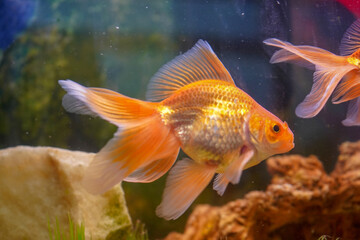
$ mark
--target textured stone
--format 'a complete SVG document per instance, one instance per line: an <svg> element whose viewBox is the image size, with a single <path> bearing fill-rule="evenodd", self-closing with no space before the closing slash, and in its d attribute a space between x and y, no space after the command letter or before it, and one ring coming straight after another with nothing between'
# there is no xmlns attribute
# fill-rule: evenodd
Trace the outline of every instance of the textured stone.
<svg viewBox="0 0 360 240"><path fill-rule="evenodd" d="M81 182L84 170L95 155L91 153L77 152L47 147L27 147L21 146L0 150L0 239L49 239L49 225L54 227L57 218L60 228L68 234L68 213L74 222L84 223L87 239L110 239L120 239L119 237L126 235L131 227L131 221L126 206L122 189L119 185L102 195L91 195L82 187Z"/></svg>
<svg viewBox="0 0 360 240"><path fill-rule="evenodd" d="M166 239L186 240L225 239L244 239L248 240L267 239L275 240L286 239L316 239L325 235L330 239L360 239L360 141L355 143L346 142L341 145L339 158L334 170L330 175L326 174L321 163L315 156L303 157L299 155L277 156L267 160L268 171L273 175L272 181L265 192L255 191L248 193L244 198L229 203L221 207L214 207L207 205L201 205L196 208L188 220L184 233L170 233Z"/></svg>

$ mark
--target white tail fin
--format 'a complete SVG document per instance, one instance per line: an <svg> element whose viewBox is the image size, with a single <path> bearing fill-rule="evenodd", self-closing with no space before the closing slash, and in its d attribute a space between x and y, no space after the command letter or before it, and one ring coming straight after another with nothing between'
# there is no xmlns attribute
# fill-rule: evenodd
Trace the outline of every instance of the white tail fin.
<svg viewBox="0 0 360 240"><path fill-rule="evenodd" d="M264 41L265 44L281 48L280 52L275 52L270 61L271 63L275 63L284 62L290 60L290 62L296 63L302 66L310 67L309 63L310 64L316 65L316 69L336 67L342 66L347 64L346 57L338 56L332 53L320 48L311 46L295 46L290 43L274 38L272 38ZM288 54L285 53L288 52Z"/></svg>
<svg viewBox="0 0 360 240"><path fill-rule="evenodd" d="M334 93L332 97L332 101L335 105L336 104L348 101L356 98L360 96L360 74L358 70L354 69L345 75L343 79L338 85L334 91Z"/></svg>
<svg viewBox="0 0 360 240"><path fill-rule="evenodd" d="M306 97L303 102L298 105L295 112L297 116L304 118L310 118L318 114L325 104L342 78L349 72L354 69L352 65L348 65L346 66L322 70L314 72L314 83L312 87L311 91Z"/></svg>
<svg viewBox="0 0 360 240"><path fill-rule="evenodd" d="M343 125L348 126L360 126L360 97L357 97L357 98L350 101L349 104L348 108L347 117L346 119L342 121Z"/></svg>

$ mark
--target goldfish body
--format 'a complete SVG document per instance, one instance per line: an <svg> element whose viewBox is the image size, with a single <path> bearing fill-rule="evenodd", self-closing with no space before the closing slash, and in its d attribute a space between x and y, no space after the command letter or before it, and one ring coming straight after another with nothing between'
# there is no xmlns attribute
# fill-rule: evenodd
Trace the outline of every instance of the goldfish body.
<svg viewBox="0 0 360 240"><path fill-rule="evenodd" d="M179 56L161 68L151 80L147 94L147 102L130 98L109 90L96 88L86 88L70 80L59 80L60 85L68 92L64 97L63 105L68 111L83 114L90 114L99 116L120 127L117 133L95 157L85 174L84 185L91 193L102 193L121 181L138 182L151 182L165 174L174 164L180 148L191 158L179 160L170 171L161 203L157 209L157 215L169 219L176 219L182 214L209 183L215 174L214 189L222 196L229 182L234 184L238 183L243 170L257 164L262 160L274 154L287 152L293 148L293 135L287 124L263 108L248 95L237 87L226 69L206 42L200 40L193 48L184 54Z"/></svg>
<svg viewBox="0 0 360 240"><path fill-rule="evenodd" d="M346 126L351 126L360 125L360 33L360 18L348 28L343 37L340 46L340 52L341 56L336 55L320 48L309 46L295 46L289 43L273 38L265 40L265 44L278 47L282 49L274 53L270 61L272 63L286 62L286 61L301 65L312 69L315 68L314 81L311 91L304 100L296 109L296 113L299 117L308 118L317 115L324 106L333 92L332 102L336 104L348 101L350 100L346 118L342 123Z"/></svg>

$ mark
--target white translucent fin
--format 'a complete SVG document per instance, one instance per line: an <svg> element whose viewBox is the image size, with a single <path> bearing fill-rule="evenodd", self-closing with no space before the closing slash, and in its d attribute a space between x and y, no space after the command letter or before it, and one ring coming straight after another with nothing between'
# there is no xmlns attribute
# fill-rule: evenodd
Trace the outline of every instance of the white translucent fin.
<svg viewBox="0 0 360 240"><path fill-rule="evenodd" d="M154 180L164 174L171 166L175 160L180 146L176 138L169 127L163 124L160 114L156 111L157 103L152 103L130 98L106 89L94 88L87 88L70 80L66 81L62 80L58 82L67 92L64 102L64 107L71 112L84 113L93 113L105 119L110 122L119 126L119 129L115 135L101 150L94 158L85 172L83 183L84 187L91 193L98 194L105 192L115 185L123 180L131 174L137 172L130 179L134 181L144 181L148 182Z"/></svg>
<svg viewBox="0 0 360 240"><path fill-rule="evenodd" d="M237 184L239 183L242 172L246 164L250 161L254 154L254 150L245 146L244 146L241 154L238 159L234 160L226 169L224 173L227 179L233 184Z"/></svg>
<svg viewBox="0 0 360 240"><path fill-rule="evenodd" d="M311 46L295 46L290 43L273 38L264 41L265 44L281 48L284 50L290 52L287 54L281 50L275 53L270 60L270 63L276 63L283 62L289 60L294 63L298 64L302 66L309 67L313 64L319 70L323 68L338 67L343 65L347 65L346 57L338 56L320 48L315 47ZM309 64L306 64L305 61L309 62ZM292 56L294 55L299 57Z"/></svg>
<svg viewBox="0 0 360 240"><path fill-rule="evenodd" d="M206 41L200 40L195 44L195 46L185 53L177 57L165 65L154 75L150 81L147 92L147 99L150 101L159 101L168 97L177 90L191 83L198 81L210 79L221 80L234 84L232 77L213 51L210 46Z"/></svg>
<svg viewBox="0 0 360 240"><path fill-rule="evenodd" d="M96 194L100 194L108 190L113 186L123 180L136 170L161 159L172 161L169 165L173 163L174 153L179 150L179 144L169 128L163 125L160 118L153 116L138 126L118 131L114 136L95 157L86 170L83 181L84 187L91 193Z"/></svg>
<svg viewBox="0 0 360 240"><path fill-rule="evenodd" d="M66 110L73 113L96 115L118 126L123 127L124 124L139 123L139 121L155 113L154 103L145 102L137 99L130 98L110 90L99 88L88 88L70 80L59 80L59 83L67 93L63 99L63 105Z"/></svg>
<svg viewBox="0 0 360 240"><path fill-rule="evenodd" d="M345 56L351 55L353 53L358 49L360 48L360 19L357 19L347 30L343 36L339 49L340 49L340 55Z"/></svg>
<svg viewBox="0 0 360 240"><path fill-rule="evenodd" d="M293 63L306 68L313 70L315 69L315 66L311 63L295 54L284 49L282 49L277 51L273 54L273 55L270 60L270 63L277 63L284 62Z"/></svg>
<svg viewBox="0 0 360 240"><path fill-rule="evenodd" d="M349 104L346 119L342 121L343 125L348 126L360 126L360 97L357 97L357 98L350 101Z"/></svg>
<svg viewBox="0 0 360 240"><path fill-rule="evenodd" d="M213 189L221 196L223 195L226 189L229 182L229 181L226 177L224 173L220 173L216 175L213 186Z"/></svg>
<svg viewBox="0 0 360 240"><path fill-rule="evenodd" d="M60 80L58 81L61 86L68 93L63 97L62 104L63 106L68 112L87 115L98 116L95 112L92 111L90 107L86 104L86 88L79 84L70 80Z"/></svg>
<svg viewBox="0 0 360 240"><path fill-rule="evenodd" d="M171 168L175 161L178 155L179 150L175 150L174 153L167 156L154 161L136 170L123 180L129 182L140 182L144 183L151 182L156 180L162 176Z"/></svg>
<svg viewBox="0 0 360 240"><path fill-rule="evenodd" d="M310 118L318 114L323 107L338 84L345 74L354 69L355 66L348 65L346 66L340 67L321 70L316 71L314 74L314 83L312 87L311 91L306 97L303 102L298 105L295 112L297 116L304 118Z"/></svg>
<svg viewBox="0 0 360 240"><path fill-rule="evenodd" d="M174 167L170 171L166 184L161 204L157 207L156 212L157 215L168 220L172 219L176 219L186 211L186 210L196 198L204 189L208 185L215 173L216 167L211 167L204 165L199 164L189 159L185 159L176 163Z"/></svg>
<svg viewBox="0 0 360 240"><path fill-rule="evenodd" d="M359 70L355 69L346 74L342 81L340 82L334 91L334 93L332 97L332 101L335 105L336 104L344 102L351 100L360 96L360 75Z"/></svg>
<svg viewBox="0 0 360 240"><path fill-rule="evenodd" d="M230 165L226 168L224 173L217 174L217 175L214 182L213 189L217 191L218 194L222 196L225 191L228 184L230 181L233 185L239 183L241 176L245 166L247 165L252 158L254 154L254 151L250 148L249 148L245 146L242 149L241 154L238 159L236 159L230 163Z"/></svg>

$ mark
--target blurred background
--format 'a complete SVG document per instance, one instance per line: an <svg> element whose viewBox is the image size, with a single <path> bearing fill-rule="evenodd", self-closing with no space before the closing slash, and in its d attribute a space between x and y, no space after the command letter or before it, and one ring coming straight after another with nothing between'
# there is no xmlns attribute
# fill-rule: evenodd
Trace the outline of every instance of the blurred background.
<svg viewBox="0 0 360 240"><path fill-rule="evenodd" d="M288 122L295 135L295 147L290 154L318 155L328 173L332 170L337 158L339 144L345 141L354 141L360 139L360 127L343 127L341 121L345 119L347 104L332 105L328 103L318 116L311 119L300 119L295 116L295 108L311 90L313 71L288 64L270 64L269 59L275 49L262 43L266 38L275 37L299 45L310 45L320 47L336 54L343 34L356 18L360 16L360 2L356 0L239 0L229 1L171 0L161 1L139 0L0 0L0 148L22 145L59 147L74 150L98 152L112 136L116 128L104 120L66 113L61 105L61 98L65 93L56 82L60 79L71 79L86 86L109 88L134 98L145 99L146 88L150 78L161 66L192 47L198 39L204 39L209 43L231 74L237 85L248 93L263 106ZM244 172L240 184L229 187L222 198L208 186L187 212L176 221L166 221L155 216L155 208L160 202L166 176L150 184L123 183L130 214L134 222L138 219L145 224L151 239L165 237L170 231L182 231L189 214L195 205L201 203L220 205L241 197L249 191L265 189L271 180L264 162Z"/></svg>

